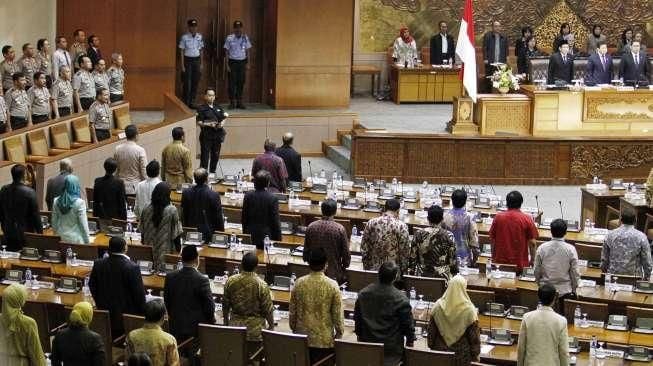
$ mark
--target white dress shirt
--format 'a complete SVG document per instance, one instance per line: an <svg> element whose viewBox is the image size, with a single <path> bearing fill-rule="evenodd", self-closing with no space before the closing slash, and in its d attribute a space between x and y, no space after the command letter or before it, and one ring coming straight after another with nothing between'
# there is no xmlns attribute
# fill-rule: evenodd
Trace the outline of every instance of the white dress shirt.
<svg viewBox="0 0 653 366"><path fill-rule="evenodd" d="M118 163L117 177L124 181L126 194L136 194L136 185L147 177L146 172L147 157L145 149L137 144L136 142L127 140L126 142L117 146L114 156Z"/></svg>
<svg viewBox="0 0 653 366"><path fill-rule="evenodd" d="M518 355L517 366L565 366L569 365L569 356L567 322L566 318L554 312L552 308L548 306L544 306L539 310L532 311L525 314L522 321L518 339Z"/></svg>
<svg viewBox="0 0 653 366"><path fill-rule="evenodd" d="M71 68L71 72L74 72L73 67L73 61L71 57L69 51L61 49L57 49L53 54L53 76L55 80L59 78L59 70L61 66L68 66Z"/></svg>
<svg viewBox="0 0 653 366"><path fill-rule="evenodd" d="M580 281L580 275L578 269L578 256L575 247L558 238L553 239L539 246L536 252L534 264L535 278L539 285L548 284L554 286L561 296L575 291Z"/></svg>
<svg viewBox="0 0 653 366"><path fill-rule="evenodd" d="M446 54L448 51L448 45L447 38L446 34L444 34L440 33L442 41L442 54Z"/></svg>
<svg viewBox="0 0 653 366"><path fill-rule="evenodd" d="M134 211L136 215L139 219L141 211L151 203L151 196L152 192L157 184L161 182L161 178L157 177L152 178L148 177L147 179L142 181L137 184L136 189L136 195Z"/></svg>

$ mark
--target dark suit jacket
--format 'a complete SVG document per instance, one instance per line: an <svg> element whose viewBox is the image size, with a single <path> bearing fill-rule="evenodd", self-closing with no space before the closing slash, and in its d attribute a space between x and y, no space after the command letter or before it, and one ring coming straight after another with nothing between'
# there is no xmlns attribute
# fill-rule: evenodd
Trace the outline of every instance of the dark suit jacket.
<svg viewBox="0 0 653 366"><path fill-rule="evenodd" d="M447 50L446 54L442 54L442 38L440 32L430 38L430 65L439 65L443 64L443 59L455 58L455 44L452 36L447 33Z"/></svg>
<svg viewBox="0 0 653 366"><path fill-rule="evenodd" d="M125 186L123 181L112 175L110 176L104 176L95 179L93 197L93 216L106 219L116 218L117 219L126 220L127 216L126 207L126 201Z"/></svg>
<svg viewBox="0 0 653 366"><path fill-rule="evenodd" d="M100 49L98 47L97 52L93 47L89 47L88 46L86 55L90 58L93 66L94 68L100 59L103 59L102 54ZM109 62L108 63L109 59L104 61L108 64Z"/></svg>
<svg viewBox="0 0 653 366"><path fill-rule="evenodd" d="M282 158L285 164L288 175L288 179L291 181L300 182L302 181L302 176L301 155L294 149L290 146L283 145L276 150L275 154Z"/></svg>
<svg viewBox="0 0 653 366"><path fill-rule="evenodd" d="M484 61L488 61L488 65L492 63L498 62L505 63L507 62L508 48L508 38L501 34L499 40L500 44L500 48L499 59L497 60L494 59L494 54L495 40L494 33L491 31L485 34L483 38L483 57ZM493 71L492 67L488 68Z"/></svg>
<svg viewBox="0 0 653 366"><path fill-rule="evenodd" d="M179 270L167 274L164 285L164 299L169 317L169 322L171 334L180 342L192 336L197 336L199 322L211 324L215 323L214 309L214 303L208 279L195 269L190 267L185 267Z"/></svg>
<svg viewBox="0 0 653 366"><path fill-rule="evenodd" d="M612 80L613 61L611 56L607 54L605 56L605 68L603 67L600 56L595 52L589 56L586 68L585 78L585 82L587 85L610 84Z"/></svg>
<svg viewBox="0 0 653 366"><path fill-rule="evenodd" d="M93 298L98 309L109 311L112 325L112 337L116 337L123 333L122 313L142 315L144 311L145 301L145 292L139 267L124 255L113 254L106 258L99 259L95 261L90 277L89 285Z"/></svg>
<svg viewBox="0 0 653 366"><path fill-rule="evenodd" d="M548 68L547 81L548 84L554 84L556 80L563 80L570 84L573 78L574 72L574 65L573 56L569 55L569 53L566 57L568 62L564 63L561 54L558 52L550 56Z"/></svg>
<svg viewBox="0 0 653 366"><path fill-rule="evenodd" d="M42 227L35 190L23 184L16 184L12 183L4 186L0 191L0 222L3 233L3 244L7 245L7 249L11 251L17 251L23 248L24 242L24 232L37 233L42 233Z"/></svg>
<svg viewBox="0 0 653 366"><path fill-rule="evenodd" d="M278 202L277 198L271 193L265 190L248 191L243 199L242 221L243 232L252 236L252 244L255 244L259 249L263 249L263 242L266 235L272 240L281 240L281 235Z"/></svg>
<svg viewBox="0 0 653 366"><path fill-rule="evenodd" d="M181 203L183 219L182 222L184 226L197 228L203 234L203 238L207 243L210 239L214 231L224 231L224 217L219 194L206 185L198 185L191 188L185 189L182 194L182 199Z"/></svg>
<svg viewBox="0 0 653 366"><path fill-rule="evenodd" d="M105 356L105 349L102 337L98 334L90 330L86 327L73 326L62 329L58 332L54 338L52 345L52 354L51 356L52 366L104 366L106 361Z"/></svg>
<svg viewBox="0 0 653 366"><path fill-rule="evenodd" d="M648 82L649 64L645 53L640 51L639 58L639 63L640 64L636 65L632 52L626 52L621 56L620 69L619 75L624 81L626 83L638 80L643 81L644 80Z"/></svg>
<svg viewBox="0 0 653 366"><path fill-rule="evenodd" d="M64 187L65 178L69 173L61 173L54 177L53 177L47 181L46 194L46 202L48 211L52 211L52 207L54 199L62 194Z"/></svg>

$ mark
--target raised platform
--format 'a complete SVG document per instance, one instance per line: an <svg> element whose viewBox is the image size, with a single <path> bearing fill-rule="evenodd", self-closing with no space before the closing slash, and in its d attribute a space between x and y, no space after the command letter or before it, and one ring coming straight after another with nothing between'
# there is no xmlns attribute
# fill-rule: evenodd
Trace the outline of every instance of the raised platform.
<svg viewBox="0 0 653 366"><path fill-rule="evenodd" d="M418 183L424 180L437 183L499 184L558 185L586 184L593 176L599 176L606 180L612 178L623 178L628 181L644 182L653 166L653 138L637 137L627 138L612 138L590 137L586 138L508 137L491 136L479 137L464 137L445 134L410 134L356 129L352 135L352 146L353 176L360 176L372 179L391 179L395 176L408 183Z"/></svg>

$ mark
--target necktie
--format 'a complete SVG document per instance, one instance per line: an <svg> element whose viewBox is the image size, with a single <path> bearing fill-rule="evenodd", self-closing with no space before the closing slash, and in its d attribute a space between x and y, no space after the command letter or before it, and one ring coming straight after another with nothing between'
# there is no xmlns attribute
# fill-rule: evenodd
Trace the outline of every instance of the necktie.
<svg viewBox="0 0 653 366"><path fill-rule="evenodd" d="M639 63L639 59L638 55L635 55L635 63L638 67Z"/></svg>
<svg viewBox="0 0 653 366"><path fill-rule="evenodd" d="M601 55L601 60L603 68L604 72L605 71L606 65L605 59L605 55Z"/></svg>
<svg viewBox="0 0 653 366"><path fill-rule="evenodd" d="M69 66L70 66L70 62L69 58L68 53L64 51L64 55L66 60L66 65Z"/></svg>
<svg viewBox="0 0 653 366"><path fill-rule="evenodd" d="M563 56L563 63L567 64L565 63L567 63L567 59L566 56Z"/></svg>

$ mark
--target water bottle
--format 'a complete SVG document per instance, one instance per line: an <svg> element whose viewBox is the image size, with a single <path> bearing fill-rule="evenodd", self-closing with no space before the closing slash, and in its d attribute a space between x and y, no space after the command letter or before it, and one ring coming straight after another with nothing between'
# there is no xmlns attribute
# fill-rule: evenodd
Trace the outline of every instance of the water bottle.
<svg viewBox="0 0 653 366"><path fill-rule="evenodd" d="M359 235L359 234L357 226L354 225L352 229L352 236L355 237Z"/></svg>
<svg viewBox="0 0 653 366"><path fill-rule="evenodd" d="M295 284L296 280L297 277L295 273L292 273L290 279L290 288L291 290L294 289Z"/></svg>
<svg viewBox="0 0 653 366"><path fill-rule="evenodd" d="M396 177L393 177L392 182L392 192L395 193L397 192L398 186L398 181Z"/></svg>
<svg viewBox="0 0 653 366"><path fill-rule="evenodd" d="M610 273L606 273L605 275L604 282L604 287L609 291L613 290L612 289L612 285L611 280L612 277Z"/></svg>
<svg viewBox="0 0 653 366"><path fill-rule="evenodd" d="M411 287L409 294L409 299L410 297L411 302L415 301L417 297L417 295L416 291L414 287Z"/></svg>
<svg viewBox="0 0 653 366"><path fill-rule="evenodd" d="M73 256L71 264L72 266L76 266L78 265L77 260L76 253L73 252Z"/></svg>
<svg viewBox="0 0 653 366"><path fill-rule="evenodd" d="M579 305L577 305L574 312L574 326L578 327L579 326L581 321L582 315L581 309Z"/></svg>
<svg viewBox="0 0 653 366"><path fill-rule="evenodd" d="M230 241L229 239L230 244L236 243L237 242L236 235L232 233L230 237Z"/></svg>
<svg viewBox="0 0 653 366"><path fill-rule="evenodd" d="M334 187L335 185L336 184L338 179L338 175L336 171L334 171L332 175L332 180Z"/></svg>
<svg viewBox="0 0 653 366"><path fill-rule="evenodd" d="M594 184L598 184L599 182L599 178L596 176L594 176L592 182Z"/></svg>
<svg viewBox="0 0 653 366"><path fill-rule="evenodd" d="M234 271L234 275L240 274L239 273L239 267L235 267Z"/></svg>
<svg viewBox="0 0 653 366"><path fill-rule="evenodd" d="M486 278L491 278L491 274L492 260L490 259L489 258L486 264L485 271Z"/></svg>
<svg viewBox="0 0 653 366"><path fill-rule="evenodd" d="M180 270L183 268L183 264L181 260L178 260L177 265L177 269Z"/></svg>
<svg viewBox="0 0 653 366"><path fill-rule="evenodd" d="M126 226L126 230L128 235L132 233L133 231L133 227L131 222L127 222Z"/></svg>
<svg viewBox="0 0 653 366"><path fill-rule="evenodd" d="M72 248L68 247L66 251L66 263L69 267L70 266L72 265L73 253Z"/></svg>
<svg viewBox="0 0 653 366"><path fill-rule="evenodd" d="M26 287L30 288L32 285L32 272L30 268L27 268L24 275L25 279L25 287Z"/></svg>
<svg viewBox="0 0 653 366"><path fill-rule="evenodd" d="M266 235L264 239L264 246L265 252L269 254L270 246L271 248L271 243L270 239L268 235Z"/></svg>
<svg viewBox="0 0 653 366"><path fill-rule="evenodd" d="M591 223L589 218L587 218L584 223L584 229L586 233L588 233L590 229L590 223Z"/></svg>
<svg viewBox="0 0 653 366"><path fill-rule="evenodd" d="M90 279L87 275L84 279L82 291L83 291L84 296L89 296L90 294L90 288L89 283Z"/></svg>
<svg viewBox="0 0 653 366"><path fill-rule="evenodd" d="M543 305L542 304L542 303L538 301L537 308L537 310L541 310Z"/></svg>
<svg viewBox="0 0 653 366"><path fill-rule="evenodd" d="M109 257L109 255L108 251L104 251L104 253L102 257L104 259Z"/></svg>
<svg viewBox="0 0 653 366"><path fill-rule="evenodd" d="M596 355L596 350L598 341L596 335L593 335L591 339L590 346L590 359L595 359Z"/></svg>
<svg viewBox="0 0 653 366"><path fill-rule="evenodd" d="M326 173L324 169L323 168L320 172L320 178L326 178Z"/></svg>

